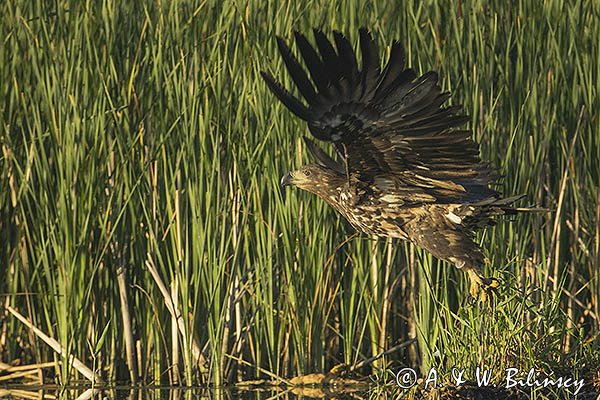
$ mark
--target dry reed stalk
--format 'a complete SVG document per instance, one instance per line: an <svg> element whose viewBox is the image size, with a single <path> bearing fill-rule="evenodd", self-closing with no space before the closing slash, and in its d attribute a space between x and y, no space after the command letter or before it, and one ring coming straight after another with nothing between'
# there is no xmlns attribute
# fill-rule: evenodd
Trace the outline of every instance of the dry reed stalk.
<svg viewBox="0 0 600 400"><path fill-rule="evenodd" d="M127 292L127 286L125 274L125 269L121 265L117 270L117 279L121 308L121 315L123 324L126 354L126 359L129 371L131 383L136 384L138 375L136 365L136 358L132 328L130 310Z"/></svg>
<svg viewBox="0 0 600 400"><path fill-rule="evenodd" d="M181 334L184 347L187 349L189 341L187 335L183 318L179 310L175 308L175 304L166 286L161 278L150 254L148 252L146 262L145 264L163 296L166 307L171 316L176 319L180 334ZM201 365L205 364L200 348L195 340L191 340L192 357Z"/></svg>
<svg viewBox="0 0 600 400"><path fill-rule="evenodd" d="M560 223L563 209L563 205L569 173L568 165L571 163L574 155L574 149L579 133L582 120L584 113L585 107L582 107L580 111L576 128L570 144L566 165L561 181L555 216L553 224L553 228L550 249L553 249L554 257L548 257L544 287L546 287L550 278L550 266L553 261L553 271L552 275L553 281L553 292L556 293L558 285L558 268L560 256L560 241L557 239L560 237L561 225Z"/></svg>
<svg viewBox="0 0 600 400"><path fill-rule="evenodd" d="M69 364L89 380L94 383L102 382L101 378L89 368L80 360L74 356L67 353L66 349L56 340L50 337L34 325L25 317L8 305L7 310L20 321L34 332L40 339L53 348L53 350L66 359Z"/></svg>
<svg viewBox="0 0 600 400"><path fill-rule="evenodd" d="M179 352L178 327L177 319L172 315L171 322L171 333L172 337L171 344L171 349L172 355L171 359L172 365L170 377L171 379L171 383L175 385L179 383L179 360L180 356ZM176 277L171 283L171 295L174 302L174 309L178 311L178 282Z"/></svg>

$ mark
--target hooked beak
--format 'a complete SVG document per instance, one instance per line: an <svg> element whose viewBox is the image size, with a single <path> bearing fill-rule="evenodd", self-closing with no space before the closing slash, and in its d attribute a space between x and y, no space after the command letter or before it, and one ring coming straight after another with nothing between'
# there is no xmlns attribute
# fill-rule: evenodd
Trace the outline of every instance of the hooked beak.
<svg viewBox="0 0 600 400"><path fill-rule="evenodd" d="M282 197L285 202L285 187L291 185L293 180L292 174L288 172L288 173L283 176L280 182L280 188Z"/></svg>
<svg viewBox="0 0 600 400"><path fill-rule="evenodd" d="M283 176L280 182L280 187L283 188L283 187L291 185L293 180L292 174L288 172L287 174Z"/></svg>

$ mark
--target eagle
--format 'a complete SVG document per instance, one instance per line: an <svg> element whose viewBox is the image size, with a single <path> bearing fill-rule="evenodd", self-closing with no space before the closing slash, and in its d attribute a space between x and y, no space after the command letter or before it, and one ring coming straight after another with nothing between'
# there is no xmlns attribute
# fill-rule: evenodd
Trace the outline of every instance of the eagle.
<svg viewBox="0 0 600 400"><path fill-rule="evenodd" d="M306 122L312 137L331 144L335 150L335 159L310 139L304 136L304 142L317 162L286 173L281 180L281 186L293 185L316 195L333 207L357 230L371 236L383 238L395 238L410 242L467 273L471 281L470 295L485 301L499 285L498 279L485 277L481 270L487 260L482 249L475 241L474 233L478 229L494 224L495 217L525 210L510 206L523 196L504 197L495 189L499 176L489 163L482 161L478 144L474 141L470 130L461 128L470 118L461 114L461 105L444 106L451 94L440 89L437 73L432 71L419 75L405 65L405 52L398 40L392 43L387 64L382 69L377 46L367 29L361 27L359 31L360 65L351 42L341 32L333 31L333 42L320 30L313 30L316 47L300 32L294 33L296 47L304 65L280 36L276 37L278 49L288 72L304 101L293 95L269 73L262 71L261 75L269 89L295 115Z"/></svg>

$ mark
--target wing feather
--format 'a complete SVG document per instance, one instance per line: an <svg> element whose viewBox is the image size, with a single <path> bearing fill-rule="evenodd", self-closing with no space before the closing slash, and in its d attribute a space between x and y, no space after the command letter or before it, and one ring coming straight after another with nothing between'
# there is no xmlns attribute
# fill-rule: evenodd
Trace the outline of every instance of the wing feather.
<svg viewBox="0 0 600 400"><path fill-rule="evenodd" d="M311 117L309 110L304 104L294 97L279 83L275 80L272 76L265 72L261 72L261 75L264 80L269 88L287 108L300 118L306 121L310 121Z"/></svg>
<svg viewBox="0 0 600 400"><path fill-rule="evenodd" d="M308 122L310 131L316 138L333 144L342 162L336 162L312 142L308 141L307 146L320 163L348 175L348 181L360 188L378 181L394 182L389 189L411 195L417 202L466 200L477 201L498 195L490 186L498 177L489 165L481 161L478 146L471 138L471 131L457 128L468 121L468 117L460 114L461 106L444 106L451 93L441 91L437 73L431 71L419 76L413 71L405 67L405 54L400 42L392 42L388 63L382 71L376 44L367 29L361 28L359 32L362 63L359 71L357 58L350 41L339 32L334 32L332 43L321 30L314 29L315 47L300 33L295 33L296 45L306 68L306 72L287 45L278 37L278 46L286 66L301 95L306 99L308 106L295 98L267 73L262 74L269 88L293 113Z"/></svg>
<svg viewBox="0 0 600 400"><path fill-rule="evenodd" d="M316 92L303 67L299 63L295 56L292 54L291 49L287 46L285 42L280 36L276 37L279 50L292 79L298 88L303 97L306 99L309 104L313 101L316 96Z"/></svg>
<svg viewBox="0 0 600 400"><path fill-rule="evenodd" d="M325 93L333 94L330 89L338 86L342 76L338 73L341 69L338 57L333 46L322 31L314 29L313 31L318 50L321 55L329 87L325 89Z"/></svg>
<svg viewBox="0 0 600 400"><path fill-rule="evenodd" d="M308 41L305 36L298 32L294 32L296 43L302 58L319 92L321 93L327 90L328 81L324 66L318 54Z"/></svg>
<svg viewBox="0 0 600 400"><path fill-rule="evenodd" d="M377 101L386 97L389 92L404 83L406 78L403 73L405 71L404 66L404 52L403 48L399 42L395 41L392 44L390 54L390 58L380 78L374 100Z"/></svg>
<svg viewBox="0 0 600 400"><path fill-rule="evenodd" d="M358 75L358 70L356 58L353 48L349 41L339 31L334 31L334 38L339 56L339 59L344 69L344 75L354 81Z"/></svg>
<svg viewBox="0 0 600 400"><path fill-rule="evenodd" d="M360 36L360 45L362 56L362 70L360 74L361 90L362 88L360 101L367 103L373 99L377 86L378 78L380 74L380 70L378 50L376 43L372 40L371 36L367 29L361 28L359 32Z"/></svg>

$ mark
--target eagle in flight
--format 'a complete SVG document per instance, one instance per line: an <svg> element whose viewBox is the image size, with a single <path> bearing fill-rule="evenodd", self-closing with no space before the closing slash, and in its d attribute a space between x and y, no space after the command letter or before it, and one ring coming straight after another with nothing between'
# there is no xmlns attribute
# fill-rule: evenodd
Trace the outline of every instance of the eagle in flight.
<svg viewBox="0 0 600 400"><path fill-rule="evenodd" d="M399 42L393 42L387 64L382 70L377 46L365 28L359 30L361 59L360 67L351 43L341 32L334 32L332 43L321 30L314 30L316 47L312 46L304 35L295 32L295 42L305 68L281 37L277 37L277 44L285 65L304 102L295 97L268 73L260 72L268 87L291 112L306 122L311 133L315 138L332 144L337 154L337 161L305 136L305 143L317 162L287 173L281 180L281 186L292 185L315 194L340 212L354 228L371 236L396 238L408 241L467 272L471 280L471 295L485 300L491 290L499 286L498 280L484 276L481 269L487 258L474 240L474 230L494 224L493 217L523 210L510 205L522 196L503 198L492 186L499 176L480 158L478 144L473 141L469 130L458 128L468 122L468 117L460 114L461 106L444 106L451 93L441 91L436 72L428 72L420 76L405 66L405 54Z"/></svg>

